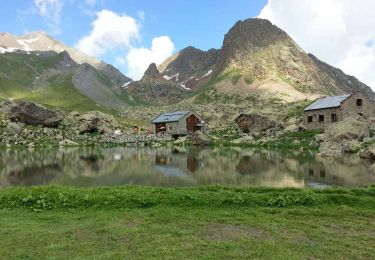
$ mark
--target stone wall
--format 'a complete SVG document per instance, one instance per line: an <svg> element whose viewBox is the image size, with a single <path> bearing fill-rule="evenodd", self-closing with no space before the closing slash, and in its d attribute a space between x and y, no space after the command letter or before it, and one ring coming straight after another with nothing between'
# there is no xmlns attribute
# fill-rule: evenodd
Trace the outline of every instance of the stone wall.
<svg viewBox="0 0 375 260"><path fill-rule="evenodd" d="M344 101L343 101L341 106L343 114L343 118L345 118L356 115L360 114L361 115L366 119L370 118L375 116L375 103L371 101L365 96L362 94L358 92L359 93L353 93L349 98ZM357 106L357 99L361 99L362 101L362 106Z"/></svg>
<svg viewBox="0 0 375 260"><path fill-rule="evenodd" d="M323 129L325 128L332 123L332 115L335 115L337 121L342 121L343 119L343 114L341 109L339 108L331 108L327 109L324 109L308 111L305 111L304 116L304 125L309 129ZM324 121L320 122L319 119L320 116L324 116ZM312 122L308 122L309 115L310 116L312 116Z"/></svg>

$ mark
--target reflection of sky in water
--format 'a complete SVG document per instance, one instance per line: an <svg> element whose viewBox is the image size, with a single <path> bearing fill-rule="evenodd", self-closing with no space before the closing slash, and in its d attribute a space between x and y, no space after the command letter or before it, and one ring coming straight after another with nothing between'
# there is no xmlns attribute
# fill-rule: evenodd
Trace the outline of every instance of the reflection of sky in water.
<svg viewBox="0 0 375 260"><path fill-rule="evenodd" d="M355 157L332 160L318 160L310 153L286 152L232 148L223 148L196 150L198 149L144 148L103 148L83 147L77 148L38 150L33 151L23 150L0 150L0 186L58 185L85 186L105 186L130 184L160 186L196 186L206 185L251 186L286 187L305 187L324 188L331 185L350 186L356 186L367 185L375 183L375 174L370 171L369 165Z"/></svg>
<svg viewBox="0 0 375 260"><path fill-rule="evenodd" d="M186 173L181 169L173 166L161 166L155 165L154 168L156 171L167 176L176 177L184 178L186 177Z"/></svg>

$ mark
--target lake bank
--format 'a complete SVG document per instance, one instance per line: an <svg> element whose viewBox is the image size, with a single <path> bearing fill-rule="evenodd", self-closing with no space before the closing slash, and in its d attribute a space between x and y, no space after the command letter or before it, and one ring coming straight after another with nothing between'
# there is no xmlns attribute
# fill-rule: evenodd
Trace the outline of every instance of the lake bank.
<svg viewBox="0 0 375 260"><path fill-rule="evenodd" d="M6 258L104 258L160 259L171 258L190 259L213 258L217 259L240 258L322 258L347 259L370 258L374 255L375 209L375 187L352 189L306 190L298 189L266 189L262 188L242 189L218 187L192 188L155 188L134 186L91 189L84 189L53 187L27 188L14 188L2 190L0 202L0 254Z"/></svg>
<svg viewBox="0 0 375 260"><path fill-rule="evenodd" d="M292 207L343 206L370 208L375 209L375 186L349 189L341 188L333 188L321 190L315 189L306 189L286 188L282 189L272 188L242 188L214 186L189 188L169 188L138 186L126 186L91 188L80 188L49 186L26 188L10 188L2 189L0 195L0 209L9 209L24 208L34 210L73 209L98 209L143 208L159 206L192 207L261 207L276 208Z"/></svg>

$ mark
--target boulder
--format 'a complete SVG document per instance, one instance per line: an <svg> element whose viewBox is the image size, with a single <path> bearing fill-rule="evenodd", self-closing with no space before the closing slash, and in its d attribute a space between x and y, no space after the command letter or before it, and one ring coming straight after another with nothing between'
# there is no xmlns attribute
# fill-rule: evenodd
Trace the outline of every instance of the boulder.
<svg viewBox="0 0 375 260"><path fill-rule="evenodd" d="M326 141L331 140L339 142L345 140L356 140L363 141L363 139L370 136L370 125L363 117L359 116L350 117L342 121L335 124L332 124L326 128L323 139Z"/></svg>
<svg viewBox="0 0 375 260"><path fill-rule="evenodd" d="M360 116L351 117L344 120L335 124L333 124L327 127L323 134L314 136L316 141L321 142L319 155L323 157L335 157L340 156L344 153L356 153L360 149L361 143L365 139L370 136L370 124Z"/></svg>
<svg viewBox="0 0 375 260"><path fill-rule="evenodd" d="M79 131L81 133L91 133L95 132L102 133L113 133L118 129L118 124L114 117L110 115L97 111L93 111L86 113L82 114L77 112L72 112L65 118L63 122L63 126Z"/></svg>
<svg viewBox="0 0 375 260"><path fill-rule="evenodd" d="M372 161L375 161L375 144L372 144L372 145L360 151L359 156L360 158L365 159Z"/></svg>
<svg viewBox="0 0 375 260"><path fill-rule="evenodd" d="M53 110L47 108L39 104L31 102L25 101L20 101L16 102L8 100L1 103L0 109L3 113L7 114L10 120L14 122L18 122L23 123L30 125L34 125L48 127L56 127L62 122L64 115L62 111L57 109Z"/></svg>
<svg viewBox="0 0 375 260"><path fill-rule="evenodd" d="M212 138L205 134L200 131L196 131L195 134L194 132L191 138L192 140L192 145L195 146L206 146L212 144L213 142Z"/></svg>
<svg viewBox="0 0 375 260"><path fill-rule="evenodd" d="M4 114L8 114L13 106L15 106L16 103L14 101L7 99L9 100L7 100L0 102L0 113Z"/></svg>
<svg viewBox="0 0 375 260"><path fill-rule="evenodd" d="M252 134L252 133L261 132L272 128L281 127L277 122L265 116L257 114L240 114L235 120L235 121L238 126L238 127L242 132Z"/></svg>
<svg viewBox="0 0 375 260"><path fill-rule="evenodd" d="M19 135L21 133L24 126L25 125L21 123L9 122L7 125L7 132L12 135Z"/></svg>

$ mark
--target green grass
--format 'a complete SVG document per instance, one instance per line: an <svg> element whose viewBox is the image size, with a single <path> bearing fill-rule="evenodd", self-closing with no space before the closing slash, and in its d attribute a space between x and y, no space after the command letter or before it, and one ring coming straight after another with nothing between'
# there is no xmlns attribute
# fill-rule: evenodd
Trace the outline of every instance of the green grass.
<svg viewBox="0 0 375 260"><path fill-rule="evenodd" d="M287 111L284 113L280 119L283 121L287 121L289 119L294 117L297 118L301 118L304 114L304 109L313 102L311 101L309 101L305 100L307 101L302 101L288 104L287 107L283 108L283 109Z"/></svg>
<svg viewBox="0 0 375 260"><path fill-rule="evenodd" d="M242 71L238 69L234 69L230 71L217 76L211 79L207 84L202 87L197 91L191 93L192 96L195 96L194 103L197 104L205 104L214 102L225 103L237 103L247 101L255 102L256 98L253 96L249 96L243 97L231 95L227 95L220 93L219 94L215 88L216 84L224 80L230 80L232 85L236 85L241 78L243 77L247 85L248 84L253 84L254 78L250 75L244 75Z"/></svg>
<svg viewBox="0 0 375 260"><path fill-rule="evenodd" d="M375 209L375 187L352 189L341 189L319 190L256 188L227 188L218 186L195 188L164 188L131 186L87 189L82 188L48 187L24 188L10 188L2 190L0 194L0 209L19 208L34 210L78 209L88 209L93 208L100 209L143 208L159 206L200 207L266 207L273 208L277 207L320 206L360 206Z"/></svg>
<svg viewBox="0 0 375 260"><path fill-rule="evenodd" d="M312 146L312 141L314 140L314 136L323 132L322 130L310 130L308 131L288 132L277 138L277 139L255 144L254 147L259 147L283 149L296 149L301 150L299 149L308 150L319 150L319 144L314 141Z"/></svg>
<svg viewBox="0 0 375 260"><path fill-rule="evenodd" d="M246 259L255 258L278 259L371 259L375 252L374 244L375 240L375 188L315 190L277 189L243 189L214 187L174 189L169 188L127 187L91 189L81 189L47 187L43 188L7 189L1 192L0 207L0 258L9 259L19 258L40 259L50 258L59 259ZM34 205L53 205L35 210ZM28 199L24 196L35 196L37 200Z"/></svg>
<svg viewBox="0 0 375 260"><path fill-rule="evenodd" d="M68 111L75 110L82 111L99 110L103 109L101 107L96 105L96 103L91 100L87 97L81 94L73 85L72 80L72 74L68 75L51 78L49 86L38 90L23 96L22 98L32 101L51 106L58 107Z"/></svg>

